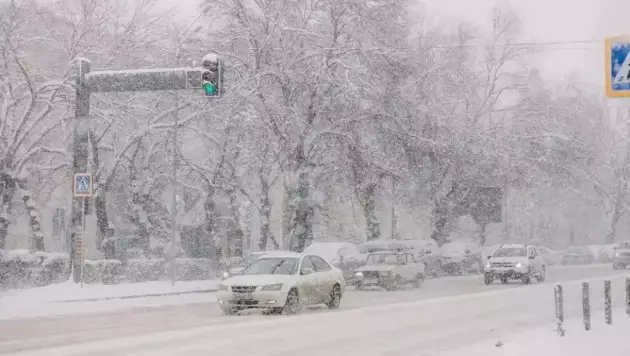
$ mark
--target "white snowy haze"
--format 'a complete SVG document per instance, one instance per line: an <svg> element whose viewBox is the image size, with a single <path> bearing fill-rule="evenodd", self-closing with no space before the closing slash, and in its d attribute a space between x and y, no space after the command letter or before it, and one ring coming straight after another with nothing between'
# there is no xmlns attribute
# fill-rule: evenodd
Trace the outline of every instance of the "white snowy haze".
<svg viewBox="0 0 630 356"><path fill-rule="evenodd" d="M300 249L314 240L362 242L380 238L463 240L489 245L503 241L533 241L560 249L571 244L602 244L624 239L630 230L628 179L630 159L630 141L626 100L607 101L602 97L604 37L623 34L630 2L621 0L522 0L494 2L489 0L365 1L352 0L265 2L266 6L222 0L49 0L45 1L15 0L16 8L2 1L2 53L5 66L0 71L0 97L4 104L0 117L0 246L7 249L23 248L68 251L71 226L72 120L74 108L74 57L89 58L93 70L196 66L206 52L216 51L224 61L225 93L220 100L204 98L200 89L175 92L96 93L91 96L89 167L95 172L97 204L88 209L86 246L91 259L107 255L106 242L116 243L116 250L137 249L145 255L161 256L174 228L180 256L214 257L258 250L261 246ZM474 187L501 187L501 221L488 224L485 241L480 240L481 228L462 206ZM178 119L176 226L172 225L173 120ZM23 203L32 196L34 207Z"/></svg>

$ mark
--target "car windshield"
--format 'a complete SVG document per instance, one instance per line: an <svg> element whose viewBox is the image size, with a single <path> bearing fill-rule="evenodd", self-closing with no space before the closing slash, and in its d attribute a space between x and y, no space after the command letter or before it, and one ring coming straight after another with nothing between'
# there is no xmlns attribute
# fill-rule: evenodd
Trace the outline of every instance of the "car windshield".
<svg viewBox="0 0 630 356"><path fill-rule="evenodd" d="M366 264L368 265L383 264L394 265L398 264L398 255L394 254L372 254L367 257Z"/></svg>
<svg viewBox="0 0 630 356"><path fill-rule="evenodd" d="M248 265L248 267L244 270L242 274L247 275L263 275L267 274L284 275L294 275L297 269L298 262L298 258L278 257L272 258L262 258L255 261Z"/></svg>
<svg viewBox="0 0 630 356"><path fill-rule="evenodd" d="M244 267L248 265L250 263L262 256L259 254L255 254L257 255L250 255L245 258L238 263L233 266L240 267Z"/></svg>
<svg viewBox="0 0 630 356"><path fill-rule="evenodd" d="M630 249L630 242L622 242L620 243L618 248L621 249Z"/></svg>
<svg viewBox="0 0 630 356"><path fill-rule="evenodd" d="M502 248L496 251L493 257L523 257L527 255L527 251L526 248L520 247L511 247L509 248Z"/></svg>

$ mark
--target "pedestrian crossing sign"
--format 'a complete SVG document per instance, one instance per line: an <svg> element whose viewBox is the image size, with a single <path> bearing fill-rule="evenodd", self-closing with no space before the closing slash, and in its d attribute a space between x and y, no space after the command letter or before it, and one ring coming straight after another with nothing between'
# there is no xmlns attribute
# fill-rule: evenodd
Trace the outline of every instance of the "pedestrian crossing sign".
<svg viewBox="0 0 630 356"><path fill-rule="evenodd" d="M91 173L76 173L74 177L74 188L73 186L74 197L91 197L93 193L93 181Z"/></svg>
<svg viewBox="0 0 630 356"><path fill-rule="evenodd" d="M605 62L606 70L605 74L606 96L612 98L630 98L630 36L618 36L605 39Z"/></svg>

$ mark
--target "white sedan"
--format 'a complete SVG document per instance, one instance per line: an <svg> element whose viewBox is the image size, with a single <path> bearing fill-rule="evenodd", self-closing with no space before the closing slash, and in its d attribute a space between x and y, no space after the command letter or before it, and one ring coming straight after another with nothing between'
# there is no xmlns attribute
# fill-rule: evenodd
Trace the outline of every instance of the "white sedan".
<svg viewBox="0 0 630 356"><path fill-rule="evenodd" d="M320 304L325 304L331 309L338 308L345 289L345 284L342 271L332 266L319 256L288 252L281 254L265 255L250 263L239 275L223 280L219 286L217 297L220 307L226 315L233 315L244 309L262 309L268 313L281 314L293 314L298 312L302 306Z"/></svg>

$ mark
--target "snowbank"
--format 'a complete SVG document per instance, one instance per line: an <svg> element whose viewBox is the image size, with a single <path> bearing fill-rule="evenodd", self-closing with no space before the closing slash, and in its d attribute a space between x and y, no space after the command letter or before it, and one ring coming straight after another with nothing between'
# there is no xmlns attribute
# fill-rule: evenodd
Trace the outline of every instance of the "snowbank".
<svg viewBox="0 0 630 356"><path fill-rule="evenodd" d="M82 309L78 312L98 312L102 311L99 301L125 298L127 303L119 302L114 304L125 306L125 305L138 306L138 302L132 302L130 298L139 298L143 296L149 296L168 295L180 293L204 292L205 298L209 300L215 300L207 293L216 289L220 280L205 280L203 281L186 281L178 282L173 286L167 281L163 281L110 285L94 284L81 286L72 282L51 285L39 288L7 291L0 296L0 318L33 316L33 309L36 315L43 315L58 314L55 309L68 309L64 305L69 305L71 310L79 301L89 301L90 306ZM154 298L158 300L164 297ZM188 300L186 297L181 300Z"/></svg>
<svg viewBox="0 0 630 356"><path fill-rule="evenodd" d="M613 309L613 325L605 325L603 314L597 312L591 317L591 331L585 331L580 318L571 319L564 323L565 336L560 338L553 324L546 328L535 329L498 340L490 340L470 346L456 349L441 353L435 356L523 356L540 355L569 356L591 356L599 354L609 356L627 356L630 352L630 339L627 335L630 331L630 317L626 314L624 309Z"/></svg>

